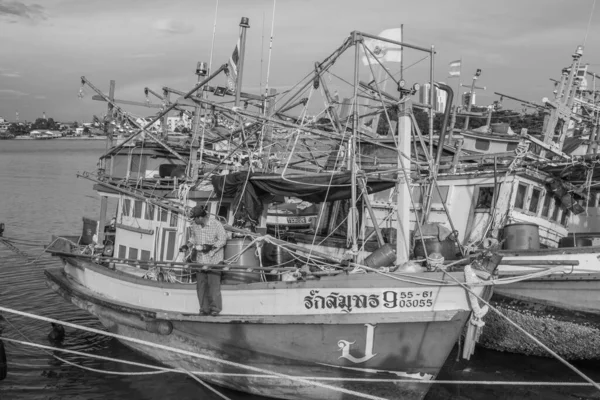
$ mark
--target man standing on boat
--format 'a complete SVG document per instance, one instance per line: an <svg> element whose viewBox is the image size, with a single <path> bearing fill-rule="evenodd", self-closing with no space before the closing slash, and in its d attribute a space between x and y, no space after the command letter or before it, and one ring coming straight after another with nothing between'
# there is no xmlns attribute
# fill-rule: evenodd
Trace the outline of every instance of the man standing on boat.
<svg viewBox="0 0 600 400"><path fill-rule="evenodd" d="M197 251L196 262L202 264L218 264L222 262L224 257L224 249L227 239L227 235L221 223L215 219L209 217L208 213L204 207L198 205L191 209L190 216L194 222L190 228L190 236L187 242L194 246ZM200 305L200 313L204 315L209 315L216 316L222 311L221 285L221 270L197 271L197 292Z"/></svg>

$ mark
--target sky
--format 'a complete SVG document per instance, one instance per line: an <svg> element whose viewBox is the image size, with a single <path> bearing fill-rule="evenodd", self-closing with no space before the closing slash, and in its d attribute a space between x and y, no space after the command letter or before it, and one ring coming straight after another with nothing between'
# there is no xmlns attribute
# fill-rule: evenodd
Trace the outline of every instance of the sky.
<svg viewBox="0 0 600 400"><path fill-rule="evenodd" d="M0 116L15 121L17 110L21 121L32 121L44 114L59 121L90 121L93 115L102 116L107 104L92 100L93 91L85 86L83 99L79 97L82 75L107 94L110 79L116 80L115 98L145 102L144 86L159 92L164 85L186 91L196 83L195 68L198 61L209 62L216 10L217 14L213 58L213 70L227 61L237 41L240 17L249 17L250 25L247 34L244 91L259 93L266 81L269 40L274 0L135 0L0 0ZM322 60L338 47L351 32L356 30L373 34L404 24L404 42L425 47L435 46L435 79L457 87L457 78L448 79L448 62L462 58L462 83L469 84L476 68L483 71L476 85L487 88L477 94L478 105L492 104L496 91L534 102L552 96L553 85L549 78L558 78L563 67L570 65L576 47L585 43L583 62L590 64L589 70L600 73L600 28L600 5L592 12L595 0L504 0L495 2L478 0L275 0L274 35L268 85L281 91L293 85L314 68L314 62ZM426 59L406 69L403 76L409 85L427 80L428 64ZM404 61L405 68L422 58L424 54L406 50ZM130 108L132 113L152 115L151 109Z"/></svg>

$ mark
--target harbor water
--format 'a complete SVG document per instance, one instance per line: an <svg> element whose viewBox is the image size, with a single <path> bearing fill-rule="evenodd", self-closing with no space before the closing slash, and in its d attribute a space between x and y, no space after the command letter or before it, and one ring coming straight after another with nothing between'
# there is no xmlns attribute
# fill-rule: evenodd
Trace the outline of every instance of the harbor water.
<svg viewBox="0 0 600 400"><path fill-rule="evenodd" d="M100 329L101 325L90 315L67 302L46 287L43 270L47 267L60 265L56 259L43 254L42 243L49 243L52 234L80 234L83 216L96 217L99 201L89 181L76 177L76 173L95 170L98 159L105 149L103 141L26 141L0 140L0 221L6 224L5 237L26 240L29 245L17 246L31 258L26 259L0 244L0 306L7 307ZM0 399L48 400L127 399L200 399L215 400L221 398L187 376L178 374L140 375L145 369L135 366L24 346L5 342L9 367L8 377L0 383ZM469 381L511 381L584 382L560 362L550 359L508 354L478 348L470 361L457 361L455 353L451 355L438 378L442 380ZM600 393L591 387L452 384L433 384L426 400L451 399L459 400L478 399L600 399ZM65 338L59 347L97 355L156 365L154 361L134 352L115 340L104 336L67 328ZM5 321L0 321L4 337L53 346L48 338L51 328L48 323L4 313ZM596 381L600 380L600 362L577 366ZM218 388L221 393L232 399L259 399L245 394Z"/></svg>

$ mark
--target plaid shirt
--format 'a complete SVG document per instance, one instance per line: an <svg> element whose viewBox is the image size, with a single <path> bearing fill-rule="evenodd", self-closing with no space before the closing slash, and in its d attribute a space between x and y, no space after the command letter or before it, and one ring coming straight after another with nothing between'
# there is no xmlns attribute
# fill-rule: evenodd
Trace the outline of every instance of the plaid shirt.
<svg viewBox="0 0 600 400"><path fill-rule="evenodd" d="M224 260L224 247L227 241L227 235L221 223L211 218L208 221L205 227L194 223L190 227L190 234L188 242L194 245L198 251L197 254L196 262L204 264L217 264ZM214 246L213 250L212 250L207 253L202 253L202 245L209 244Z"/></svg>

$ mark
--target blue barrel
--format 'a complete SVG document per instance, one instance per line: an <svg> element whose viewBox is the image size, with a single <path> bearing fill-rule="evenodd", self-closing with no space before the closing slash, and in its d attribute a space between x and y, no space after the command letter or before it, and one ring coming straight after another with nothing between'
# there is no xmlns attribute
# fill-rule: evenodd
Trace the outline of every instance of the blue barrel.
<svg viewBox="0 0 600 400"><path fill-rule="evenodd" d="M426 238L422 240L418 238L415 239L414 254L416 258L426 258L428 254L437 253L442 255L445 260L457 260L457 250L455 241L448 237L445 240L441 241L436 237Z"/></svg>
<svg viewBox="0 0 600 400"><path fill-rule="evenodd" d="M539 235L539 229L538 225L530 223L513 223L505 226L503 230L503 249L508 250L521 250L538 249L540 248Z"/></svg>
<svg viewBox="0 0 600 400"><path fill-rule="evenodd" d="M233 239L229 239L224 249L224 258L229 263L246 267L259 267L260 263L256 253L256 246L247 246L253 241L248 238L235 238ZM228 271L223 273L222 282L224 284L235 284L261 282L260 281L261 274L257 271L251 272L235 270L237 271Z"/></svg>
<svg viewBox="0 0 600 400"><path fill-rule="evenodd" d="M364 264L372 268L387 267L393 265L396 260L396 255L394 247L391 244L387 243L372 253L364 260Z"/></svg>

